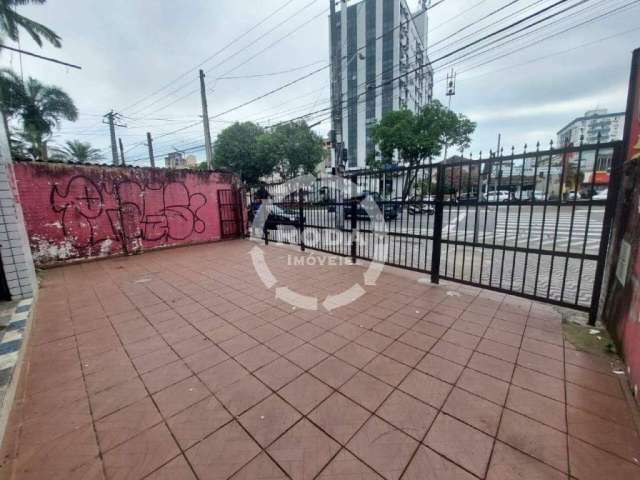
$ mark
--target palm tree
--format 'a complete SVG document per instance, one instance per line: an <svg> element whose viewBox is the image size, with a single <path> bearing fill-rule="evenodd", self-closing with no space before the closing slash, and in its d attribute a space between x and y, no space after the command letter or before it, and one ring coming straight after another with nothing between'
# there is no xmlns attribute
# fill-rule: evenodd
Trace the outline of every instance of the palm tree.
<svg viewBox="0 0 640 480"><path fill-rule="evenodd" d="M0 35L6 34L12 40L17 42L19 39L19 29L23 28L40 47L43 43L42 38L43 38L56 47L61 47L61 38L53 31L47 27L19 14L15 11L15 7L30 4L44 4L47 0L0 0Z"/></svg>
<svg viewBox="0 0 640 480"><path fill-rule="evenodd" d="M85 163L102 161L104 157L100 149L95 148L88 142L82 142L78 140L73 140L71 141L66 141L64 146L56 151L62 160Z"/></svg>
<svg viewBox="0 0 640 480"><path fill-rule="evenodd" d="M18 118L22 125L22 133L25 140L31 143L33 150L38 153L41 160L47 161L47 142L52 133L54 127L58 127L62 118L73 122L77 119L78 113L73 101L63 90L57 87L45 85L30 76L24 84L14 72L5 69L0 71L0 104L9 117Z"/></svg>

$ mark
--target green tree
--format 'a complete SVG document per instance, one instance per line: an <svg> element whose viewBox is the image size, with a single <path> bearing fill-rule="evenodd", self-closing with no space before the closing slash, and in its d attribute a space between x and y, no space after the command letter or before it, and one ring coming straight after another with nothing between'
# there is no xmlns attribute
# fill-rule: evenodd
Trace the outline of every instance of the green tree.
<svg viewBox="0 0 640 480"><path fill-rule="evenodd" d="M267 163L275 165L275 171L284 179L290 179L302 174L314 173L318 165L324 158L324 150L321 137L312 131L304 121L292 122L276 126L271 132L265 133L259 137L259 152L261 157Z"/></svg>
<svg viewBox="0 0 640 480"><path fill-rule="evenodd" d="M261 177L272 174L274 170L274 164L264 159L260 153L259 142L259 137L264 134L264 130L259 126L251 122L236 123L221 131L214 144L214 165L218 168L225 168L237 174L245 184L252 186L257 184Z"/></svg>
<svg viewBox="0 0 640 480"><path fill-rule="evenodd" d="M470 141L470 136L475 129L476 124L465 117L446 108L439 101L435 100L415 114L406 109L388 112L372 127L372 137L386 162L389 163L397 151L400 162L408 167L402 193L403 200L407 198L415 182L417 171L416 167L425 159L438 156L441 152L445 145L467 148Z"/></svg>
<svg viewBox="0 0 640 480"><path fill-rule="evenodd" d="M83 163L98 162L105 158L100 149L95 148L88 142L82 142L78 140L73 140L71 141L66 141L64 147L55 150L55 155L64 161L81 162Z"/></svg>
<svg viewBox="0 0 640 480"><path fill-rule="evenodd" d="M19 39L20 29L25 30L40 47L43 43L43 38L57 48L61 47L61 38L53 31L47 27L41 24L21 15L16 12L16 7L31 4L44 4L47 0L0 0L0 36L6 35L12 40L17 42Z"/></svg>
<svg viewBox="0 0 640 480"><path fill-rule="evenodd" d="M15 118L21 122L23 139L30 143L34 152L37 152L38 159L47 161L47 142L51 135L54 127L58 127L62 118L73 122L77 119L78 113L73 100L60 88L43 84L37 80L30 77L25 83L13 72L5 69L0 72L0 101L6 114L11 118Z"/></svg>

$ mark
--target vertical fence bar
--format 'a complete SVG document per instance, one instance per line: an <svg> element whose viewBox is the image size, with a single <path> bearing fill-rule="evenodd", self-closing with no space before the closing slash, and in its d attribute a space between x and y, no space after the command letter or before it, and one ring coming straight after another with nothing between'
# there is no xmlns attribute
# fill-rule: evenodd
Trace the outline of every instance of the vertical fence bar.
<svg viewBox="0 0 640 480"><path fill-rule="evenodd" d="M589 325L594 326L596 321L598 313L605 265L611 230L616 208L618 194L622 184L621 181L623 173L622 168L623 160L623 152L621 144L615 146L612 161L611 172L612 176L610 180L607 199L603 221L598 258L595 275L593 291L591 301L589 319ZM592 179L592 187L595 182L595 175ZM594 160L597 164L597 155Z"/></svg>
<svg viewBox="0 0 640 480"><path fill-rule="evenodd" d="M298 213L299 219L298 217L299 231L299 242L302 253L305 251L304 234L305 221L304 216L304 204L303 206L304 199L303 197L304 193L303 187L298 190Z"/></svg>
<svg viewBox="0 0 640 480"><path fill-rule="evenodd" d="M444 187L444 180L445 170L444 166L441 164L437 166L436 175L437 175L436 184L436 190L433 241L431 275L431 282L436 284L439 283L440 276L441 246L442 235L443 213Z"/></svg>
<svg viewBox="0 0 640 480"><path fill-rule="evenodd" d="M357 175L353 175L351 178L351 194L350 205L351 221L350 228L351 234L350 243L350 251L351 261L354 265L356 263L357 251L357 240L356 242L357 229Z"/></svg>

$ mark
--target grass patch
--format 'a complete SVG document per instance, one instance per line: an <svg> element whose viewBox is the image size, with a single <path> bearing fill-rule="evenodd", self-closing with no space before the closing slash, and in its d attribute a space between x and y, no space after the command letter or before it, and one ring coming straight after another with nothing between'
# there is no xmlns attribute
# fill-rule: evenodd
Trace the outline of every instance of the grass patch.
<svg viewBox="0 0 640 480"><path fill-rule="evenodd" d="M587 326L572 322L563 323L563 331L567 340L577 349L596 354L604 354L616 355L616 351L615 346L606 329ZM589 333L593 330L598 330L597 334Z"/></svg>

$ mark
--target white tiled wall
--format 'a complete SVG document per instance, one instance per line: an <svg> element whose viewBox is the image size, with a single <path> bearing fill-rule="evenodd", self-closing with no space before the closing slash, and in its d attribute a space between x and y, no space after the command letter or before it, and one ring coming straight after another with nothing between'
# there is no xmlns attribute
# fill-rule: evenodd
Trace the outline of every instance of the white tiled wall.
<svg viewBox="0 0 640 480"><path fill-rule="evenodd" d="M12 188L11 171L10 167L11 161L6 125L0 116L0 254L6 280L13 299L29 297L33 296L34 291L37 286L34 268L21 209L19 204L16 200L17 190Z"/></svg>

